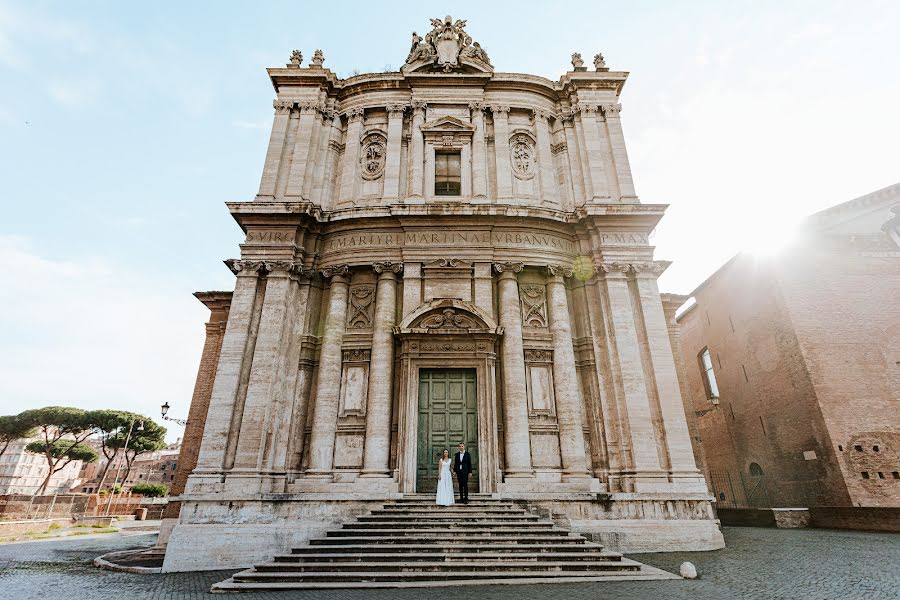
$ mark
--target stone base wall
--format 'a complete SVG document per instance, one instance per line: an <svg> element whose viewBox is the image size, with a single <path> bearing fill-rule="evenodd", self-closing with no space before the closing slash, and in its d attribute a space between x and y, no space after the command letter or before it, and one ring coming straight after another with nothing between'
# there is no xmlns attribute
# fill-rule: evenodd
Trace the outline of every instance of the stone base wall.
<svg viewBox="0 0 900 600"><path fill-rule="evenodd" d="M163 572L172 572L245 568L306 543L310 539L339 528L344 523L375 508L380 508L388 498L346 499L312 499L305 495L276 499L223 502L211 500L185 500L180 521L169 533ZM606 494L599 500L596 494L561 494L555 499L520 502L533 512L552 517L559 525L585 535L615 551L631 552L702 551L724 548L724 541L707 498L658 494L659 498L634 498L632 494Z"/></svg>
<svg viewBox="0 0 900 600"><path fill-rule="evenodd" d="M812 525L819 528L849 529L867 531L900 532L900 507L814 507L809 509Z"/></svg>
<svg viewBox="0 0 900 600"><path fill-rule="evenodd" d="M804 528L810 526L810 509L803 508L789 509L754 508L718 508L717 513L722 525L733 526L763 527L782 528Z"/></svg>

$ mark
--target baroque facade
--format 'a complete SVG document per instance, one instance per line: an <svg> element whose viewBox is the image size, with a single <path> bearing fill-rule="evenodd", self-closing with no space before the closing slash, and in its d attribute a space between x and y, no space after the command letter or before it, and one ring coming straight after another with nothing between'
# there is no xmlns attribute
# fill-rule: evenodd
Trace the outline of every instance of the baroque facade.
<svg viewBox="0 0 900 600"><path fill-rule="evenodd" d="M720 507L852 507L861 514L874 507L900 507L900 303L900 183L813 214L804 222L794 243L770 258L738 254L691 293L696 302L678 317L684 364L693 407L713 489Z"/></svg>
<svg viewBox="0 0 900 600"><path fill-rule="evenodd" d="M287 67L268 69L276 94L274 121L259 190L253 201L226 204L246 236L239 259L226 261L236 277L224 331L216 329L214 376L197 377L212 382L196 465L188 478L166 556L165 570L238 567L298 544L387 499L434 490L439 450L465 442L474 456L473 487L479 492L531 504L620 550L712 549L723 546L704 478L695 464L671 343L656 280L669 263L655 260L648 239L666 206L640 203L635 193L621 123L619 97L628 73L609 70L599 54L591 71L573 54L573 69L554 82L539 76L495 72L486 51L465 32L465 21L435 19L426 37L416 35L401 71L337 78L318 50L307 68L296 50Z"/></svg>

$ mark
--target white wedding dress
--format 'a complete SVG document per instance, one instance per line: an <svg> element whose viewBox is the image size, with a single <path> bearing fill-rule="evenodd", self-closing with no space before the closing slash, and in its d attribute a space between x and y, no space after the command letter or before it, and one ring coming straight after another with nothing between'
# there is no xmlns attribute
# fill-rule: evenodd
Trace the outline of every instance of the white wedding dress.
<svg viewBox="0 0 900 600"><path fill-rule="evenodd" d="M449 506L454 504L454 492L451 468L452 462L452 458L445 461L440 461L440 478L437 489L436 498L436 504L443 506Z"/></svg>

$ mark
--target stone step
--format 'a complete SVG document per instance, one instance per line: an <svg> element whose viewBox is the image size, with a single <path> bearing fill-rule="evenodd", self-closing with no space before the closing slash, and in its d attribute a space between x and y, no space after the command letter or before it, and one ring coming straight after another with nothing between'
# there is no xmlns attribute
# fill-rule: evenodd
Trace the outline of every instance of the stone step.
<svg viewBox="0 0 900 600"><path fill-rule="evenodd" d="M423 513L432 514L470 514L474 513L497 514L529 514L524 509L517 507L500 507L488 506L480 507L461 505L453 505L446 507L408 506L386 506L385 508L372 510L370 514L419 514Z"/></svg>
<svg viewBox="0 0 900 600"><path fill-rule="evenodd" d="M638 563L628 565L618 565L615 569L601 568L590 570L566 570L544 571L521 570L497 571L493 569L486 569L481 571L456 569L445 571L432 571L388 572L361 570L357 571L327 572L318 571L304 572L262 572L254 570L243 571L232 576L232 580L237 583L248 582L346 582L365 581L369 582L386 581L441 581L520 578L528 577L533 578L537 575L543 578L603 576L605 574L641 571Z"/></svg>
<svg viewBox="0 0 900 600"><path fill-rule="evenodd" d="M406 562L410 563L439 560L454 564L464 564L470 561L499 561L504 560L527 561L596 561L617 562L621 560L622 554L605 552L597 548L593 551L572 552L568 551L552 551L542 552L538 551L506 552L488 551L468 553L458 552L448 552L441 548L434 552L433 549L410 552L362 552L354 553L343 550L339 552L320 552L312 554L284 554L275 556L273 561L278 563L347 562Z"/></svg>
<svg viewBox="0 0 900 600"><path fill-rule="evenodd" d="M411 564L392 562L373 562L363 563L354 561L344 562L307 562L291 563L275 562L259 564L254 567L254 574L291 573L332 573L355 572L362 570L381 573L439 573L461 571L469 573L489 571L498 572L529 570L535 572L577 571L636 570L632 565L609 561L522 561L518 560L488 561L477 560L449 563L442 560L422 561Z"/></svg>
<svg viewBox="0 0 900 600"><path fill-rule="evenodd" d="M373 521L358 521L345 524L344 530L378 529L395 528L417 529L446 528L454 530L467 530L506 528L529 529L551 529L554 524L535 520L497 520L486 518L482 520L475 519L471 520L422 518L409 520L391 519L380 519Z"/></svg>
<svg viewBox="0 0 900 600"><path fill-rule="evenodd" d="M480 520L491 519L498 521L536 521L541 518L536 515L532 515L525 513L493 513L437 512L431 513L427 512L411 513L392 512L390 513L379 513L372 515L364 515L357 518L357 521L406 521L418 519L435 519L448 521L454 519Z"/></svg>
<svg viewBox="0 0 900 600"><path fill-rule="evenodd" d="M461 553L479 554L484 552L505 553L537 552L546 553L568 552L589 553L602 551L602 546L574 538L567 538L563 540L557 540L552 543L535 544L521 543L498 543L493 541L485 543L471 543L467 542L450 544L438 543L394 543L382 544L376 543L342 544L338 543L306 546L293 548L288 556L314 554L319 554L324 552L362 553L412 555L424 552L441 552L448 556Z"/></svg>
<svg viewBox="0 0 900 600"><path fill-rule="evenodd" d="M563 540L571 544L584 544L585 539L577 537L567 537L560 535L516 534L502 535L488 535L480 534L465 536L457 534L450 534L442 535L430 534L424 535L419 532L415 532L408 536L380 536L376 535L364 536L337 536L312 539L309 543L314 546L319 545L372 543L383 544L408 543L411 538L421 543L460 544L504 542L537 544L542 543L553 543L558 544Z"/></svg>
<svg viewBox="0 0 900 600"><path fill-rule="evenodd" d="M494 527L486 526L475 529L468 528L450 529L445 526L440 528L434 527L411 528L407 527L383 528L347 528L326 533L326 537L387 537L391 538L412 536L433 539L445 537L456 538L467 537L512 536L522 534L522 529L518 527L510 527L504 523ZM568 531L560 529L552 529L552 525L541 524L543 528L533 532L529 530L527 535L538 535L544 538L565 537L571 535Z"/></svg>

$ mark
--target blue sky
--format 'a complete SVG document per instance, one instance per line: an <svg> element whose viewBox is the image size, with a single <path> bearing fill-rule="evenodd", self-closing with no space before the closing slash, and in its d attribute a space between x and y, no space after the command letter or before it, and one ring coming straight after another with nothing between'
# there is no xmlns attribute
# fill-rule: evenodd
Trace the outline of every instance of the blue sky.
<svg viewBox="0 0 900 600"><path fill-rule="evenodd" d="M426 31L429 19L448 13L469 20L468 32L488 51L497 71L536 73L556 80L569 66L569 54L579 50L587 60L602 50L610 68L632 72L623 94L623 122L638 193L643 201L672 205L653 238L659 258L676 261L660 281L664 291L688 292L737 250L776 243L788 224L807 214L900 181L900 34L900 2L683 2L483 3L461 10L437 3L242 3L0 2L0 267L0 415L39 405L126 406L155 417L166 400L175 416L185 416L201 351L206 310L190 295L194 290L231 289L233 278L220 261L238 255L239 232L222 203L251 199L258 185L272 114L272 91L264 67L284 65L293 49L325 51L325 65L340 74L399 68L407 52L411 30Z"/></svg>

